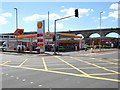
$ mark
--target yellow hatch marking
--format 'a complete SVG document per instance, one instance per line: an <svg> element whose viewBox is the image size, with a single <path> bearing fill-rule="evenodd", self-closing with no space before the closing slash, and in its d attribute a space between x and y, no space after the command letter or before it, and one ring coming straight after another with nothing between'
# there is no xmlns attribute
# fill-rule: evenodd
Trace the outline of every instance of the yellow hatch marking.
<svg viewBox="0 0 120 90"><path fill-rule="evenodd" d="M10 60L5 62L4 61L3 65L7 64L8 62L12 62Z"/></svg>
<svg viewBox="0 0 120 90"><path fill-rule="evenodd" d="M48 71L46 63L43 57L42 56L43 63L46 71Z"/></svg>
<svg viewBox="0 0 120 90"><path fill-rule="evenodd" d="M107 71L113 72L118 74L118 72L111 70L108 69L104 67L102 67L98 65L91 63L90 63L86 61L81 60L73 57L70 58L72 58L79 61L86 63L90 65L92 65L96 67L100 68Z"/></svg>
<svg viewBox="0 0 120 90"><path fill-rule="evenodd" d="M20 68L32 70L33 70L37 71L35 70L39 71L43 71L55 73L61 74L74 76L85 77L95 79L106 80L111 81L120 82L120 80L107 78L98 77L85 75L84 74L80 74L68 73L64 72L54 71L49 70L47 71L44 69L39 69L27 67L21 67L17 66L5 65L0 64L0 65L5 66L11 67Z"/></svg>
<svg viewBox="0 0 120 90"><path fill-rule="evenodd" d="M69 63L60 58L56 56L58 59L70 66L80 72L87 76L88 76L88 74L81 70Z"/></svg>
<svg viewBox="0 0 120 90"><path fill-rule="evenodd" d="M19 66L20 67L29 59L25 59Z"/></svg>

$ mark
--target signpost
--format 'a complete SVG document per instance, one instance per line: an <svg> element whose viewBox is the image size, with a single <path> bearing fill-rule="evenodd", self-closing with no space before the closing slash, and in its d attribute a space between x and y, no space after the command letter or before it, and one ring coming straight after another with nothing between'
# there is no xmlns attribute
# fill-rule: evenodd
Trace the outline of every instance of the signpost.
<svg viewBox="0 0 120 90"><path fill-rule="evenodd" d="M45 21L43 19L42 21L38 21L37 24L37 47L41 48L40 49L40 53L44 53L45 51Z"/></svg>

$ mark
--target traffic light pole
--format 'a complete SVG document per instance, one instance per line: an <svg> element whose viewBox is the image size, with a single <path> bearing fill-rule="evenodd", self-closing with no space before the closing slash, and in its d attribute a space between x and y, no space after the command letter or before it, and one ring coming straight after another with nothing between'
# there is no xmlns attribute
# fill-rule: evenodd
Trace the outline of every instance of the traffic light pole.
<svg viewBox="0 0 120 90"><path fill-rule="evenodd" d="M56 23L59 19L60 20L68 18L73 17L76 15L73 15L65 17L58 19L56 19L54 23L54 33L55 37L54 46L54 55L57 55L56 50L57 44L57 40L56 36L57 38L56 33Z"/></svg>
<svg viewBox="0 0 120 90"><path fill-rule="evenodd" d="M54 55L57 55L56 50L57 41L56 36L56 21L55 19L54 26L54 39L55 37L54 45Z"/></svg>

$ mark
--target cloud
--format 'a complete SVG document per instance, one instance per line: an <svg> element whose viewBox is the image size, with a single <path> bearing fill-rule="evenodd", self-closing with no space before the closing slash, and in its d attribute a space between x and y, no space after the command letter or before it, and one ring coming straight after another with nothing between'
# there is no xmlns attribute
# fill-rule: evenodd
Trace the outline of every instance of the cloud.
<svg viewBox="0 0 120 90"><path fill-rule="evenodd" d="M109 16L105 16L101 17L101 19L107 19L108 17ZM100 19L99 17L98 19Z"/></svg>
<svg viewBox="0 0 120 90"><path fill-rule="evenodd" d="M110 9L116 9L117 11L118 7L118 3L114 3L116 4L112 4L110 7Z"/></svg>
<svg viewBox="0 0 120 90"><path fill-rule="evenodd" d="M99 28L101 28L99 27L101 26L96 27ZM104 27L100 27L103 28L106 28Z"/></svg>
<svg viewBox="0 0 120 90"><path fill-rule="evenodd" d="M118 19L118 11L109 12L109 15L108 16L104 16L101 19L107 19L111 17L114 18L115 20L112 20L112 21L116 21L116 19ZM100 18L98 18L99 20ZM120 14L119 14L120 15ZM120 17L120 16L119 17Z"/></svg>
<svg viewBox="0 0 120 90"><path fill-rule="evenodd" d="M65 27L64 26L62 23L56 23L56 27L57 29L61 29ZM54 28L54 24L49 27Z"/></svg>
<svg viewBox="0 0 120 90"><path fill-rule="evenodd" d="M56 26L58 29L62 29L63 28L63 24L61 23L57 23Z"/></svg>
<svg viewBox="0 0 120 90"><path fill-rule="evenodd" d="M34 14L32 16L24 17L23 20L27 22L28 21L35 21L41 18L42 19L47 19L48 17L48 15L44 15ZM60 16L54 13L50 13L52 14L49 14L49 20L54 20L60 18Z"/></svg>
<svg viewBox="0 0 120 90"><path fill-rule="evenodd" d="M13 15L10 13L5 13L1 14L3 17L11 17Z"/></svg>
<svg viewBox="0 0 120 90"><path fill-rule="evenodd" d="M91 9L92 12L95 12L93 11L95 10Z"/></svg>
<svg viewBox="0 0 120 90"><path fill-rule="evenodd" d="M113 11L115 12L110 12L108 17L112 17L117 19L118 17L118 11Z"/></svg>
<svg viewBox="0 0 120 90"><path fill-rule="evenodd" d="M7 22L6 17L11 17L13 15L10 13L4 13L0 14L0 23L1 25L4 24L8 23L8 20Z"/></svg>
<svg viewBox="0 0 120 90"><path fill-rule="evenodd" d="M63 8L64 8L64 6L60 6Z"/></svg>
<svg viewBox="0 0 120 90"><path fill-rule="evenodd" d="M95 10L91 9L78 9L79 13L79 17L82 18L80 17L88 16L89 15L89 11L93 11L92 12ZM62 9L60 12L66 13L66 16L73 15L74 15L75 11L74 13L75 9L76 8L70 8L68 9Z"/></svg>
<svg viewBox="0 0 120 90"><path fill-rule="evenodd" d="M9 23L8 22L5 17L1 16L0 17L0 25L3 24Z"/></svg>
<svg viewBox="0 0 120 90"><path fill-rule="evenodd" d="M23 18L24 21L33 21L39 19L40 15L38 14L34 14L34 15Z"/></svg>
<svg viewBox="0 0 120 90"><path fill-rule="evenodd" d="M53 13L49 15L49 19L52 20L58 19L61 18L58 14Z"/></svg>

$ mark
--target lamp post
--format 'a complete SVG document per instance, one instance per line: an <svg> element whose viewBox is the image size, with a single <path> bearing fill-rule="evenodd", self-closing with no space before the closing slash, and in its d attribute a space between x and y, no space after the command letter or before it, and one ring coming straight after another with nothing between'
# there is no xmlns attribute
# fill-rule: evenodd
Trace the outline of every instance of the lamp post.
<svg viewBox="0 0 120 90"><path fill-rule="evenodd" d="M101 52L101 15L103 12L102 10L100 13L100 46L99 47Z"/></svg>
<svg viewBox="0 0 120 90"><path fill-rule="evenodd" d="M16 12L16 31L18 28L18 19L17 12L17 8L14 8ZM17 46L18 44L18 30L17 32Z"/></svg>
<svg viewBox="0 0 120 90"><path fill-rule="evenodd" d="M48 13L48 45L49 43L49 39L50 35L49 26L49 10Z"/></svg>

